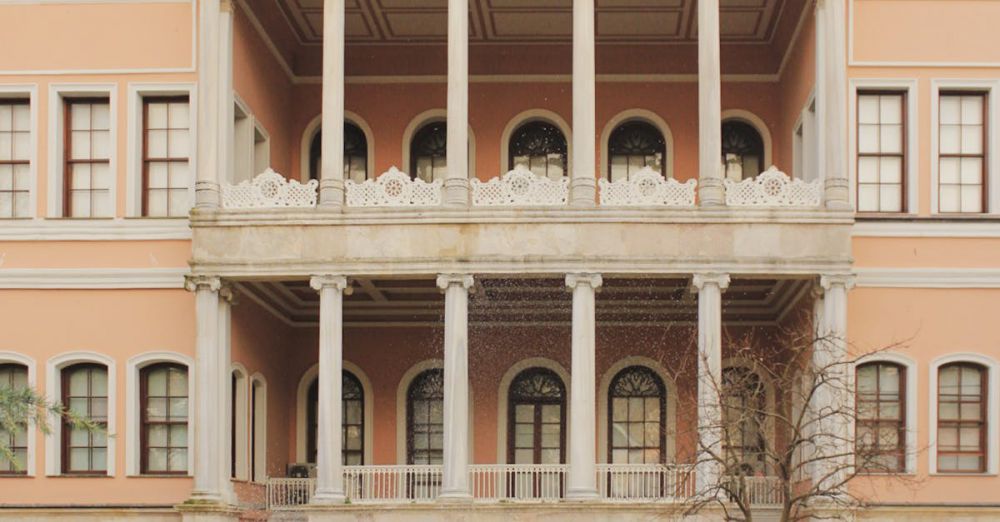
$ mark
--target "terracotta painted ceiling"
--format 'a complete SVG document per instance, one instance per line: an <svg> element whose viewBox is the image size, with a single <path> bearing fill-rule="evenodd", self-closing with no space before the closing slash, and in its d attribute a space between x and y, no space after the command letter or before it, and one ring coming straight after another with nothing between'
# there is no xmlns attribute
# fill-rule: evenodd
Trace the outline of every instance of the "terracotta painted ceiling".
<svg viewBox="0 0 1000 522"><path fill-rule="evenodd" d="M599 72L694 73L697 59L697 0L595 0ZM348 52L348 74L380 74L378 67L404 69L413 74L440 73L447 39L447 0L345 0L346 34L349 47L362 52ZM571 51L572 27L572 0L470 0L470 40L481 63L517 60L517 70L528 73L568 73L557 69ZM730 73L774 74L814 0L720 0L723 70ZM323 34L323 0L239 0L244 11L254 19L297 75L317 75L320 69ZM603 70L602 64L628 63L630 56L671 56L634 71ZM473 51L473 74L508 73L504 66L478 65ZM427 70L410 66L414 61L428 62Z"/></svg>
<svg viewBox="0 0 1000 522"><path fill-rule="evenodd" d="M470 38L476 42L537 42L570 41L572 26L572 0L470 0ZM408 42L444 42L446 38L447 0L346 0L346 32L350 42L381 43ZM601 42L665 42L696 41L696 0L596 0L597 39ZM800 16L803 2L791 0L720 0L720 18L722 38L730 42L764 43L774 37L781 16ZM323 0L276 0L300 43L317 44L323 40Z"/></svg>

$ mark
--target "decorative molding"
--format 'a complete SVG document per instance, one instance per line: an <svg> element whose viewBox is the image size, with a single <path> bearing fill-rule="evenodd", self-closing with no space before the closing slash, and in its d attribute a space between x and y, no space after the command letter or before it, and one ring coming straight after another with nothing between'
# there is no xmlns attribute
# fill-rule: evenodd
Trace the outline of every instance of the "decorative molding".
<svg viewBox="0 0 1000 522"><path fill-rule="evenodd" d="M403 172L393 166L386 172L374 179L369 179L361 183L350 180L345 180L346 201L348 207L415 207L422 206L433 207L442 205L443 182L439 179L429 183L419 179L411 179L410 175Z"/></svg>
<svg viewBox="0 0 1000 522"><path fill-rule="evenodd" d="M858 287L885 288L909 288L966 289L1000 288L1000 269L996 268L856 268Z"/></svg>
<svg viewBox="0 0 1000 522"><path fill-rule="evenodd" d="M188 218L125 218L103 219L47 219L38 218L26 220L7 220L0 223L0 241L106 241L129 240L190 240L192 236Z"/></svg>
<svg viewBox="0 0 1000 522"><path fill-rule="evenodd" d="M917 237L921 238L936 237L975 238L1000 238L1000 221L974 221L954 219L936 221L932 220L908 220L904 221L888 220L857 221L852 230L852 237Z"/></svg>
<svg viewBox="0 0 1000 522"><path fill-rule="evenodd" d="M697 183L697 179L690 179L683 183L671 178L667 178L647 166L625 179L612 182L602 178L598 180L600 191L600 206L658 206L681 207L694 207Z"/></svg>
<svg viewBox="0 0 1000 522"><path fill-rule="evenodd" d="M569 189L569 177L563 176L558 180L536 175L523 165L519 164L512 170L500 177L495 177L486 182L475 179L470 180L473 206L489 207L494 206L558 206L567 204Z"/></svg>
<svg viewBox="0 0 1000 522"><path fill-rule="evenodd" d="M742 180L737 182L727 179L723 180L725 189L727 206L744 207L820 207L823 187L819 180L808 182L798 179L793 179L773 166L755 177Z"/></svg>
<svg viewBox="0 0 1000 522"><path fill-rule="evenodd" d="M287 179L273 170L269 168L251 180L246 180L236 185L226 183L222 185L222 205L225 209L248 208L310 208L316 206L318 191L318 180L313 180L303 183L293 179Z"/></svg>
<svg viewBox="0 0 1000 522"><path fill-rule="evenodd" d="M0 269L0 289L184 289L185 277L189 272L189 268L182 268L20 268Z"/></svg>

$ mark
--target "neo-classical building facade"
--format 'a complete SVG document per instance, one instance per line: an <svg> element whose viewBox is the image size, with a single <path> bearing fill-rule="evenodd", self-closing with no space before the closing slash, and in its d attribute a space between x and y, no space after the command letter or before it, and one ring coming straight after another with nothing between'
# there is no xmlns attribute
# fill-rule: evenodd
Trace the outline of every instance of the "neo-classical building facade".
<svg viewBox="0 0 1000 522"><path fill-rule="evenodd" d="M0 6L0 336L0 387L30 386L105 427L92 433L61 422L1 433L14 459L0 458L0 518L251 520L629 519L680 515L722 468L699 458L711 420L735 411L773 411L795 401L739 355L764 350L779 363L796 349L779 341L788 330L821 334L836 361L870 354L851 367L857 422L843 428L877 456L883 473L864 473L847 486L867 500L858 518L997 520L1000 453L1000 49L994 34L1000 3L989 0L409 0L8 0ZM768 422L751 422L737 441L713 442L737 457L763 517L783 501L760 448L788 437ZM720 401L707 382L751 382Z"/></svg>

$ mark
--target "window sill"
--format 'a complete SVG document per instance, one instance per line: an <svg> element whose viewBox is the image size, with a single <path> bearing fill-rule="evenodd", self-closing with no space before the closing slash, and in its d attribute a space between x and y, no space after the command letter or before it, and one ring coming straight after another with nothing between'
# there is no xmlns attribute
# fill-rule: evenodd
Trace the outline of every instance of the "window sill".
<svg viewBox="0 0 1000 522"><path fill-rule="evenodd" d="M104 474L57 474L55 475L50 475L46 478L71 479L113 479L115 476Z"/></svg>
<svg viewBox="0 0 1000 522"><path fill-rule="evenodd" d="M927 474L931 477L965 477L972 478L993 477L997 477L998 473L982 472L935 472Z"/></svg>
<svg viewBox="0 0 1000 522"><path fill-rule="evenodd" d="M189 479L194 477L186 472L185 473L173 474L132 474L126 476L129 478L144 478L167 479Z"/></svg>
<svg viewBox="0 0 1000 522"><path fill-rule="evenodd" d="M34 478L34 475L29 474L25 473L0 473L0 480L5 479L19 479Z"/></svg>

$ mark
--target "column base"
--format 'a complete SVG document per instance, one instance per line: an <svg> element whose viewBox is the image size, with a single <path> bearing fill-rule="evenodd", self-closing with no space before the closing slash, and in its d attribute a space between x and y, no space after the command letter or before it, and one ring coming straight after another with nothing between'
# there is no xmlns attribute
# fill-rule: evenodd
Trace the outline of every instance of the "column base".
<svg viewBox="0 0 1000 522"><path fill-rule="evenodd" d="M470 503L474 500L472 496L468 491L462 490L457 491L442 491L437 498L437 502L446 503Z"/></svg>
<svg viewBox="0 0 1000 522"><path fill-rule="evenodd" d="M596 500L600 498L600 496L596 489L568 489L564 500L571 502L583 502Z"/></svg>
<svg viewBox="0 0 1000 522"><path fill-rule="evenodd" d="M345 504L347 499L345 493L338 491L317 491L314 495L310 502L311 505L315 505L324 506Z"/></svg>

